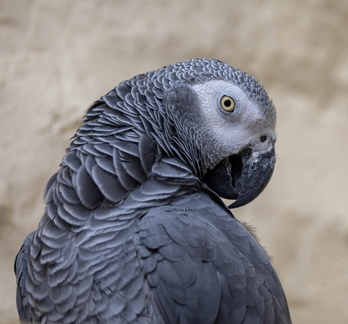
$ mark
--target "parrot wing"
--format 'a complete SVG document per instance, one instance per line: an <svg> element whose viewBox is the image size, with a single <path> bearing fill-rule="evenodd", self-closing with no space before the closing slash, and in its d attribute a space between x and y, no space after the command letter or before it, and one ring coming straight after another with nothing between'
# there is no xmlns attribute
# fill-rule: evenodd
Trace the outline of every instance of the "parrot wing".
<svg viewBox="0 0 348 324"><path fill-rule="evenodd" d="M166 323L291 323L283 291L274 270L262 248L242 224L223 208L211 200L209 196L201 192L183 197L175 205L156 208L150 211L141 221L139 225L140 251L147 280L154 292L157 305Z"/></svg>

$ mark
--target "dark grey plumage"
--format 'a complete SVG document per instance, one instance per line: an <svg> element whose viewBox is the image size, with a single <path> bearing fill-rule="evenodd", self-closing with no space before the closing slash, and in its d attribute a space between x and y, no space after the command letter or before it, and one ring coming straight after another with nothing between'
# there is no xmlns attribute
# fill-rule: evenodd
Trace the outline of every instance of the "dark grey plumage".
<svg viewBox="0 0 348 324"><path fill-rule="evenodd" d="M66 153L59 170L49 181L45 193L46 211L37 230L28 236L17 257L15 268L18 283L17 306L21 320L46 323L277 323L291 323L290 316L282 287L266 254L256 240L240 222L236 220L217 195L225 186L215 190L214 175L209 181L204 177L225 159L252 150L259 155L263 147L247 137L264 130L268 141L267 152L274 142L273 133L275 122L275 111L272 103L262 86L251 76L217 60L193 59L140 75L123 82L91 106ZM238 133L243 140L220 142L198 99L203 97L195 87L215 81L229 83L241 90L252 107L261 113ZM249 157L228 160L228 185L237 190L244 171L231 171L231 164L243 163ZM222 112L221 118L228 121L233 117Z"/></svg>

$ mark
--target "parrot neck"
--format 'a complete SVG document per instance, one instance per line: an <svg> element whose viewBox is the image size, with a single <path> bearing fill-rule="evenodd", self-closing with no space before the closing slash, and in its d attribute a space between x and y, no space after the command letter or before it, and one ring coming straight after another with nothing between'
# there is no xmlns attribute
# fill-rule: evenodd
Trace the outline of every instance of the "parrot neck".
<svg viewBox="0 0 348 324"><path fill-rule="evenodd" d="M67 153L62 163L61 168L51 179L48 183L45 196L46 208L46 215L59 227L73 226L80 227L86 226L86 219L95 222L92 226L97 226L97 222L108 220L113 222L125 217L125 211L139 210L142 214L147 209L155 206L166 205L179 196L200 191L201 182L191 171L189 167L177 159L164 157L153 163L147 175L144 170L138 169L141 165L141 161L133 161L134 166L128 165L130 169L125 168L127 163L123 166L112 160L110 156L102 158L97 156L83 154L79 151L74 150ZM118 160L119 153L114 153L114 157Z"/></svg>

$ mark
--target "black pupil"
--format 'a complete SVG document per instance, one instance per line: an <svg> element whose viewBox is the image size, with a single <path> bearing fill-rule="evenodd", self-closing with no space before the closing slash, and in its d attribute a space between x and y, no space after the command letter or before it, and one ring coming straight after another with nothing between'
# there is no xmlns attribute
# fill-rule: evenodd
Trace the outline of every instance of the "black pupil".
<svg viewBox="0 0 348 324"><path fill-rule="evenodd" d="M265 142L267 140L267 136L264 135L260 137L260 141L263 142Z"/></svg>
<svg viewBox="0 0 348 324"><path fill-rule="evenodd" d="M227 99L224 101L224 105L227 107L230 107L232 104L231 100Z"/></svg>

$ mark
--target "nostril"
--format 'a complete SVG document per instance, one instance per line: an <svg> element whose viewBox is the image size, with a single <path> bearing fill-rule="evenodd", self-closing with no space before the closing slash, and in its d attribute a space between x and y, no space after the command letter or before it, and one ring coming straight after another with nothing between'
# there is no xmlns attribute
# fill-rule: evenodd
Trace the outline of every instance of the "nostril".
<svg viewBox="0 0 348 324"><path fill-rule="evenodd" d="M264 135L260 137L260 141L263 142L265 142L267 140L267 136L265 135Z"/></svg>

